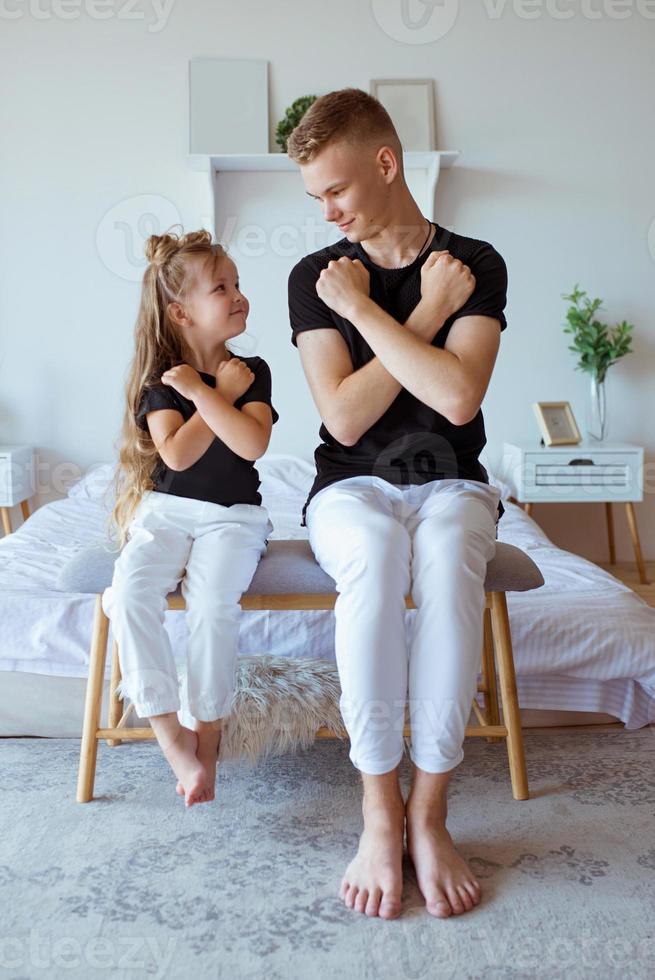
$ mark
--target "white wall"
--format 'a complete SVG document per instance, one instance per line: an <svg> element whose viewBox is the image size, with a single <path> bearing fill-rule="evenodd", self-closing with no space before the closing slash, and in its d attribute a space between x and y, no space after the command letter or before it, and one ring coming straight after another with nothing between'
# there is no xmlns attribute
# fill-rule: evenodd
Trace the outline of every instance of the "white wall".
<svg viewBox="0 0 655 980"><path fill-rule="evenodd" d="M36 444L43 464L41 501L58 496L70 475L114 454L138 297L142 238L174 219L190 230L209 220L207 180L187 166L187 65L191 56L261 57L270 61L271 150L276 121L293 98L384 77L432 77L436 80L438 145L463 154L440 178L436 220L459 233L488 240L503 254L509 270L508 325L484 408L491 463L498 458L503 440L539 440L531 405L536 400L568 400L582 426L588 378L577 370L561 326L566 305L560 296L575 284L604 299L608 323L626 319L636 324L634 353L609 371L611 438L645 445L649 486L637 513L645 555L655 559L655 524L653 460L655 209L653 191L655 58L655 3L600 0L518 3L499 0L447 0L424 29L408 30L400 22L401 0L275 0L178 0L158 14L151 0L108 5L109 19L97 19L91 0L60 6L50 0L17 0L0 6L0 123L2 127L0 265L0 442ZM296 175L282 175L267 183L255 176L220 178L219 233L232 215L232 243L252 305L250 348L268 359L273 371L275 404L281 414L270 448L311 458L319 423L292 347L286 312L286 272L302 253L303 234L298 235L296 253L286 254L270 238L280 223L298 228L313 208ZM557 544L599 560L607 557L602 506L539 505L533 513ZM259 258L239 255L239 236L247 224L263 227L267 248ZM625 518L617 515L618 559L632 558ZM409 0L410 16L421 16L421 0ZM437 31L455 18L443 36L428 40Z"/></svg>

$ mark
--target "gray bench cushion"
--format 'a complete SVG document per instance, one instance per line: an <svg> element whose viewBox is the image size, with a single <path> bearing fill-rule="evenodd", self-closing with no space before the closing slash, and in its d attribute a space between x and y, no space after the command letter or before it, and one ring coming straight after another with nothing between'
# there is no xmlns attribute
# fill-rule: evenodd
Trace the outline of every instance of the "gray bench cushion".
<svg viewBox="0 0 655 980"><path fill-rule="evenodd" d="M317 594L330 594L335 592L335 581L321 569L314 557L308 539L272 540L268 542L267 552L261 560L246 595ZM110 550L111 546L96 545L79 551L62 568L58 581L58 588L63 591L78 593L101 593L111 584L117 552ZM522 550L512 545L496 541L496 554L488 564L485 585L485 591L525 591L537 588L544 584L543 576L534 561Z"/></svg>

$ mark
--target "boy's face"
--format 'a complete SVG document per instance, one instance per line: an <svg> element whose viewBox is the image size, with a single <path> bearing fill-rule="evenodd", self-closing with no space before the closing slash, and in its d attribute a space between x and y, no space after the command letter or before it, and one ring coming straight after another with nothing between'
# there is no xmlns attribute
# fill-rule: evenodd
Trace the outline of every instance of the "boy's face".
<svg viewBox="0 0 655 980"><path fill-rule="evenodd" d="M334 223L350 242L359 242L372 238L380 229L385 219L385 209L389 203L389 182L385 180L378 164L376 150L366 144L357 146L344 142L337 142L327 145L312 161L299 166L307 193L320 203L325 220Z"/></svg>

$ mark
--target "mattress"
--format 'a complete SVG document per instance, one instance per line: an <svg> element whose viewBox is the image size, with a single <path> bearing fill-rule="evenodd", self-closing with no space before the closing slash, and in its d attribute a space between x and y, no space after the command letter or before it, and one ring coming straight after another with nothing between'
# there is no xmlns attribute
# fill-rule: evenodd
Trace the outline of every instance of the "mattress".
<svg viewBox="0 0 655 980"><path fill-rule="evenodd" d="M540 568L546 582L538 591L507 594L519 699L522 709L598 713L620 719L631 730L655 721L655 611L628 587L598 566L553 544L530 516L506 498L511 494L484 459L491 480L501 491L505 512L498 526L498 538L526 550ZM57 591L57 576L68 558L82 547L104 540L111 503L110 481L114 464L104 464L90 471L69 489L67 496L42 506L13 534L0 540L0 672L6 672L4 688L10 674L45 677L81 679L87 675L94 597ZM279 611L244 611L241 620L239 646L240 654L274 653L279 656L334 659L334 615L332 611ZM300 526L300 512L314 475L313 465L299 457L269 453L258 462L262 496L274 526L271 538L301 538L308 532ZM185 613L171 610L166 613L166 626L177 661L183 670L186 641ZM409 643L415 610L406 611L407 638Z"/></svg>
<svg viewBox="0 0 655 980"><path fill-rule="evenodd" d="M0 676L3 698L0 707L0 737L14 737L25 736L59 738L80 738L82 729L86 679L22 672L5 672ZM608 714L592 712L542 711L521 708L521 722L523 728L542 727L617 724L617 719ZM127 719L127 727L138 727L149 724L132 712ZM109 680L105 680L101 718L106 717ZM477 719L472 715L468 724L475 725ZM181 719L188 724L188 719Z"/></svg>

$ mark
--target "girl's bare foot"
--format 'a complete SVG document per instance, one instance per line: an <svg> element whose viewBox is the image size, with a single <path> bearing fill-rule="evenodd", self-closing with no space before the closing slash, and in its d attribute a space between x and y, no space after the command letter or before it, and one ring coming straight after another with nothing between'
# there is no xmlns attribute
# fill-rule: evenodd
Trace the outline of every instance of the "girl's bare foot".
<svg viewBox="0 0 655 980"><path fill-rule="evenodd" d="M177 736L166 747L162 746L162 750L174 773L179 779L178 785L181 791L179 795L185 796L185 804L188 808L196 803L203 802L208 777L204 766L197 756L198 744L198 738L197 733L181 725Z"/></svg>
<svg viewBox="0 0 655 980"><path fill-rule="evenodd" d="M457 851L445 824L429 819L428 815L412 813L408 806L406 823L408 852L414 864L418 885L426 901L427 912L437 917L447 917L469 911L480 902L481 892L480 885L466 862Z"/></svg>
<svg viewBox="0 0 655 980"><path fill-rule="evenodd" d="M221 733L219 727L217 728L210 723L197 722L198 746L197 755L205 770L207 775L205 790L206 801L212 801L215 797L215 789L217 761Z"/></svg>
<svg viewBox="0 0 655 980"><path fill-rule="evenodd" d="M196 721L196 732L198 740L197 756L206 773L206 782L198 802L207 802L215 799L215 788L217 761L221 732L220 719L215 722L208 723ZM181 796L185 794L182 784L179 780L175 791Z"/></svg>
<svg viewBox="0 0 655 980"><path fill-rule="evenodd" d="M378 797L367 801L366 796L363 803L364 825L357 854L348 866L342 881L339 894L347 906L368 916L378 916L389 919L397 917L401 910L402 880L402 864L404 833L404 805L401 797L385 800Z"/></svg>

